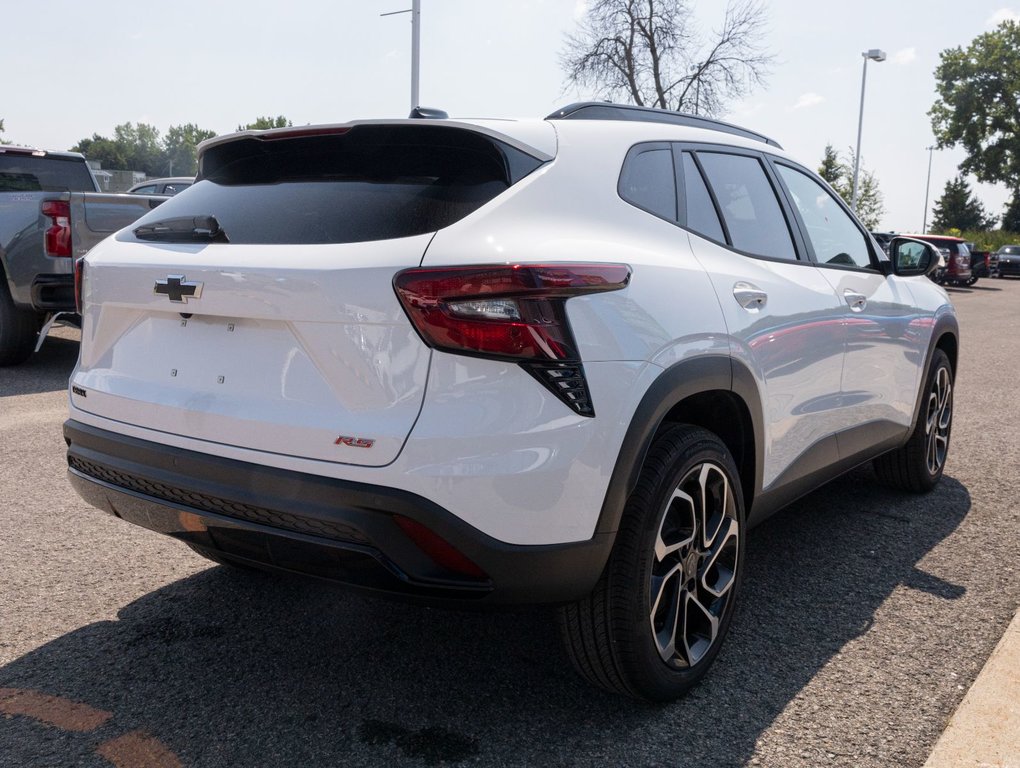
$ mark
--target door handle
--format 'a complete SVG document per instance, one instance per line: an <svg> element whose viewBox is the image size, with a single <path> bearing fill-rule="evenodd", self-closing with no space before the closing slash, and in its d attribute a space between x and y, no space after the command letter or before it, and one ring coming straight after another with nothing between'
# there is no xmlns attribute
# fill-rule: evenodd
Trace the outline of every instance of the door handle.
<svg viewBox="0 0 1020 768"><path fill-rule="evenodd" d="M863 311L867 304L867 298L865 295L846 289L843 293L845 299L851 310L857 312Z"/></svg>
<svg viewBox="0 0 1020 768"><path fill-rule="evenodd" d="M733 295L737 302L744 308L750 311L755 311L764 307L767 302L767 293L756 286L752 284L740 281L736 283L733 288Z"/></svg>

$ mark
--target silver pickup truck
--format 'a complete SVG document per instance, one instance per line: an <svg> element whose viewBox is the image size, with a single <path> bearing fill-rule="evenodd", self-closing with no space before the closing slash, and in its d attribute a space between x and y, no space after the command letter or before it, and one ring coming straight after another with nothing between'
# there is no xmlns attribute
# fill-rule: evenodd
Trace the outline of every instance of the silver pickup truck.
<svg viewBox="0 0 1020 768"><path fill-rule="evenodd" d="M83 155L78 153L45 151L24 147L0 146L0 367L20 364L36 350L54 322L78 323L74 304L73 263L102 239L134 221L167 197L102 193Z"/></svg>

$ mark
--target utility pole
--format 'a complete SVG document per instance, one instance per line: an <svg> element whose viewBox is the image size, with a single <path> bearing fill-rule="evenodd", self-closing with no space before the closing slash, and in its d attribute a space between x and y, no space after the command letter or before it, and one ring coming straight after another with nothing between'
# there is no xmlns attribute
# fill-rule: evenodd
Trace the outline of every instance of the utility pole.
<svg viewBox="0 0 1020 768"><path fill-rule="evenodd" d="M933 150L935 149L934 145L925 148L929 153L929 159L927 176L924 214L922 226L922 234L926 234L927 213L928 209L930 184Z"/></svg>
<svg viewBox="0 0 1020 768"><path fill-rule="evenodd" d="M412 0L412 7L408 9L380 14L380 16L392 16L411 12L412 33L411 48L411 102L410 107L412 111L420 105L419 89L420 71L420 0Z"/></svg>
<svg viewBox="0 0 1020 768"><path fill-rule="evenodd" d="M858 184L860 161L861 139L863 119L867 66L868 60L879 62L886 60L886 53L879 49L871 49L862 53L863 61L860 105L856 151L854 159L854 167L851 208L856 212L859 192Z"/></svg>

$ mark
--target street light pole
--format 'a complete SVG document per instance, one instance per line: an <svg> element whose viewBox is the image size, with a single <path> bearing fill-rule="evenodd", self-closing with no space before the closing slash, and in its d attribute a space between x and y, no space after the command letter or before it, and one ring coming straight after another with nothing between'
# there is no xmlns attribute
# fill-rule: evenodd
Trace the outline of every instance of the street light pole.
<svg viewBox="0 0 1020 768"><path fill-rule="evenodd" d="M411 13L412 30L411 53L411 109L412 113L420 104L419 91L420 69L420 0L412 0L412 8L408 9L380 14L381 17Z"/></svg>
<svg viewBox="0 0 1020 768"><path fill-rule="evenodd" d="M925 148L929 151L929 159L926 186L926 191L924 213L922 227L922 234L926 234L927 213L928 209L930 184L933 150L935 149L934 145Z"/></svg>
<svg viewBox="0 0 1020 768"><path fill-rule="evenodd" d="M863 119L867 64L870 59L879 62L886 60L886 53L879 49L871 49L862 53L863 63L861 93L856 151L855 155L851 207L856 212L859 190L858 185L859 175L861 142Z"/></svg>

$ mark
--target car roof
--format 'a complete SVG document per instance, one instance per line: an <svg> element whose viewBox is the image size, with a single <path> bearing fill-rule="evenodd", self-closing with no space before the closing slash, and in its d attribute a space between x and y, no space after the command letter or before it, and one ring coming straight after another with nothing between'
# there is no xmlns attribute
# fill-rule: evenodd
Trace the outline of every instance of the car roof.
<svg viewBox="0 0 1020 768"><path fill-rule="evenodd" d="M0 154L15 154L30 155L42 157L46 156L67 159L81 159L85 156L78 152L42 150L32 147L9 145L0 145Z"/></svg>
<svg viewBox="0 0 1020 768"><path fill-rule="evenodd" d="M898 236L930 240L938 240L961 243L967 242L963 239L958 237L946 235L945 235L902 233Z"/></svg>

